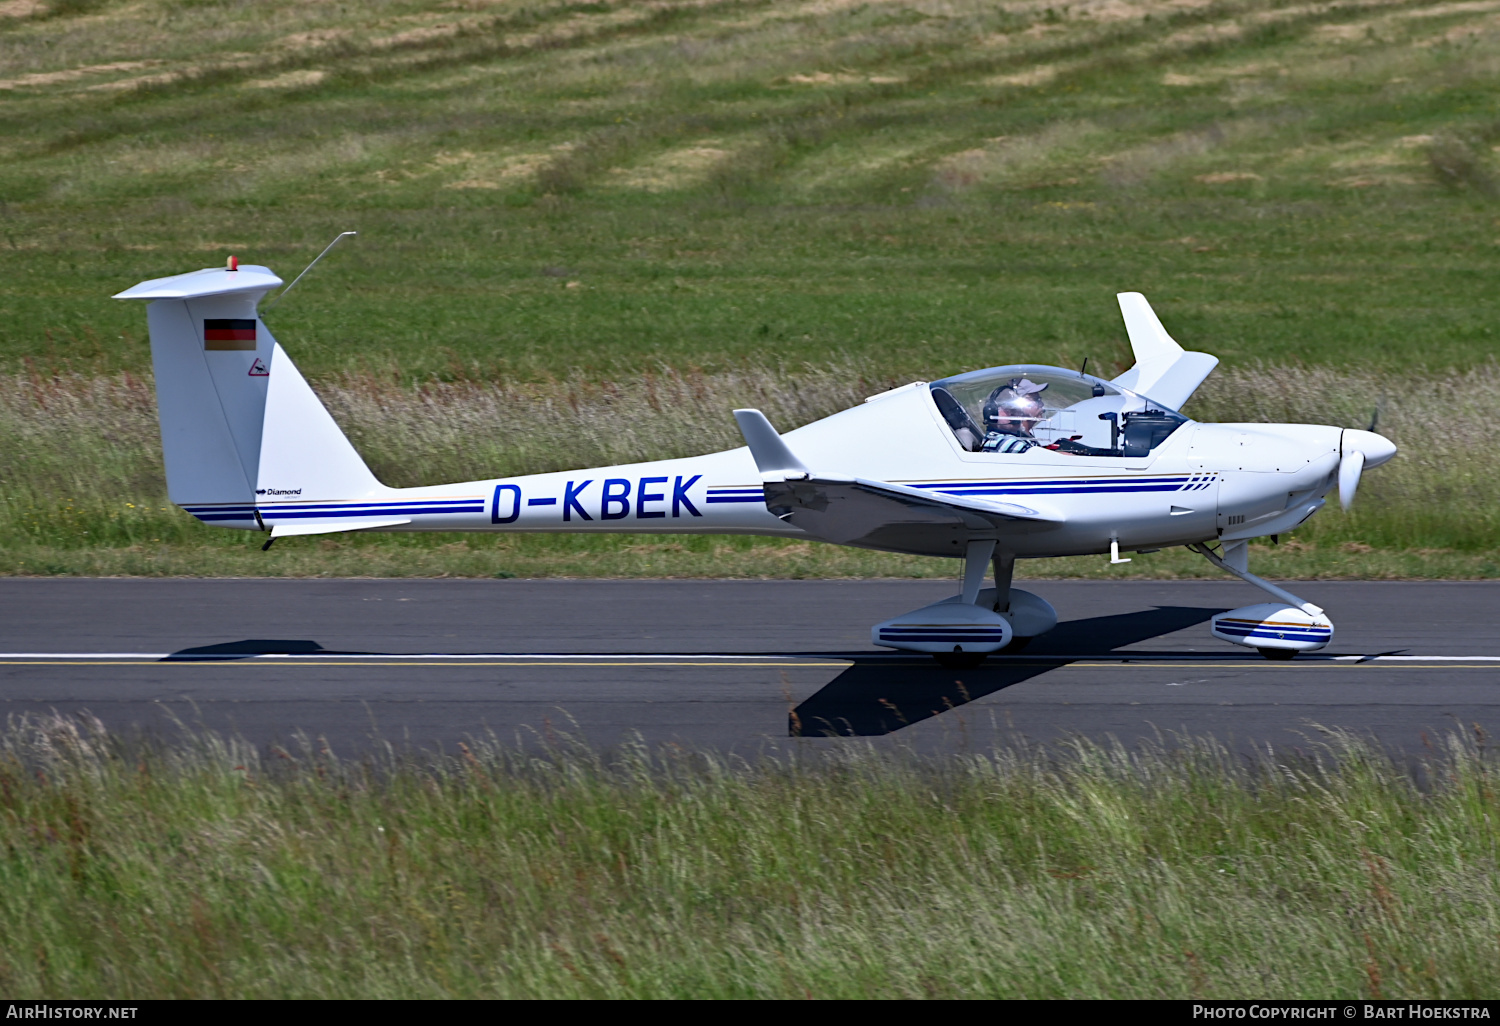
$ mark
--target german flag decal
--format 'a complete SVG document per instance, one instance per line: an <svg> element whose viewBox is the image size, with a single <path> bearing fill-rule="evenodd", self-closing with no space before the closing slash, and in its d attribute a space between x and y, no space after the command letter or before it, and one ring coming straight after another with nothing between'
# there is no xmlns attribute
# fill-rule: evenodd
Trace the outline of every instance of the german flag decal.
<svg viewBox="0 0 1500 1026"><path fill-rule="evenodd" d="M256 347L256 321L252 319L205 319L204 326L205 349L209 351L254 351Z"/></svg>

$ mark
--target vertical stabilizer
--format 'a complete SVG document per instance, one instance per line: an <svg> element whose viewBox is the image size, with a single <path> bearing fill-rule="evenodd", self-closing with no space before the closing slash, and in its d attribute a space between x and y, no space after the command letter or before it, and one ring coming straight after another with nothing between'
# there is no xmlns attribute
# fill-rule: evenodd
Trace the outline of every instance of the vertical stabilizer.
<svg viewBox="0 0 1500 1026"><path fill-rule="evenodd" d="M248 265L235 270L211 269L142 283L114 298L146 300L160 426L170 499L201 518L227 526L257 527L256 504L269 501L349 500L384 491L257 314L257 305L265 294L283 282L266 268Z"/></svg>

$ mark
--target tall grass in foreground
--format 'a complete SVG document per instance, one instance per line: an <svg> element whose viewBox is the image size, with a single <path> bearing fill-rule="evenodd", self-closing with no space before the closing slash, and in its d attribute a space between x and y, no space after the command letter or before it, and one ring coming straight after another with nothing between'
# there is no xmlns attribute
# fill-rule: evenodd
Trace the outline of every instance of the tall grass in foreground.
<svg viewBox="0 0 1500 1026"><path fill-rule="evenodd" d="M1482 734L1446 737L1409 767L1346 735L1327 734L1294 763L1239 758L1210 740L1131 751L1079 741L1048 751L998 751L932 760L857 743L813 743L766 753L753 763L641 744L602 754L562 737L520 748L477 740L450 755L395 753L350 762L312 741L267 753L204 734L169 747L124 743L86 720L32 719L12 722L0 738L0 987L11 997L966 997L1483 997L1500 986L1496 775Z"/></svg>
<svg viewBox="0 0 1500 1026"><path fill-rule="evenodd" d="M849 364L789 370L754 366L713 374L672 370L612 382L571 379L537 383L433 382L413 386L370 372L321 382L318 391L380 478L393 485L406 486L691 455L743 444L729 411L738 406L761 407L783 431L834 413L892 385ZM289 571L285 558L259 559L248 535L202 527L166 501L151 381L133 376L97 377L32 375L0 379L0 549L12 554L4 572L195 572L191 560L179 566L162 546L243 550L244 561L217 565L220 573L326 573L316 561ZM1396 460L1367 474L1353 513L1323 512L1295 535L1296 545L1362 557L1374 549L1437 557L1441 575L1482 576L1500 569L1442 560L1455 552L1483 560L1500 548L1500 430L1492 413L1500 404L1500 374L1489 365L1465 373L1429 376L1293 367L1233 368L1212 375L1188 409L1202 420L1280 421L1365 426L1378 403L1390 406L1380 427L1403 448ZM786 543L762 541L749 545L540 538L384 538L327 541L360 551L337 565L341 573L488 573L515 563L531 576L550 573L783 574ZM816 547L796 570L836 575L923 572L916 561L871 554L847 555ZM609 556L623 545L657 545L634 563ZM116 564L82 567L77 554L115 553ZM1342 563L1309 565L1304 572L1348 575ZM441 546L457 544L450 561L432 555ZM472 549L495 550L495 559L469 559ZM607 559L591 572L586 566L589 552ZM1185 559L1169 573L1194 572Z"/></svg>

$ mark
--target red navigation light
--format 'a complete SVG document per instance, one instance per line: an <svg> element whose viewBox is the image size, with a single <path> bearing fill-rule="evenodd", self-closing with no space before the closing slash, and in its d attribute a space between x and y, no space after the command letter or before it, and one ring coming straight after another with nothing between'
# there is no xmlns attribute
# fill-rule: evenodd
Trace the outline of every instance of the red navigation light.
<svg viewBox="0 0 1500 1026"><path fill-rule="evenodd" d="M227 264L227 270L232 271L238 271L238 259L232 255L228 257Z"/></svg>

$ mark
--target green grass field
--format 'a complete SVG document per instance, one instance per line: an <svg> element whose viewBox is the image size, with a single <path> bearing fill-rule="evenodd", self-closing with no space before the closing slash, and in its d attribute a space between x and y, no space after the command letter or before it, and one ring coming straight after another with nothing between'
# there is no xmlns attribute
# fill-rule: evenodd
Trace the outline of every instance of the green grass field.
<svg viewBox="0 0 1500 1026"><path fill-rule="evenodd" d="M1245 760L1208 741L1131 753L1081 742L1047 750L973 753L934 760L853 743L768 750L753 766L673 748L602 753L556 732L531 739L526 749L477 739L448 756L386 754L351 763L315 741L261 752L203 735L172 746L130 744L77 720L12 722L0 740L0 988L12 999L268 997L1119 998L1484 998L1500 984L1493 950L1500 897L1495 869L1494 770L1483 733L1432 739L1420 760L1401 764L1347 737L1311 730L1300 761Z"/></svg>
<svg viewBox="0 0 1500 1026"><path fill-rule="evenodd" d="M1491 576L1499 571L1487 396L1500 329L1493 277L1500 251L1500 3L1115 1L1066 4L972 2L414 3L14 2L0 6L0 366L10 398L0 417L0 573L949 574L947 565L767 542L373 539L309 542L262 560L250 542L170 515L139 424L149 359L140 307L107 299L136 281L218 263L231 253L293 276L338 230L360 231L267 319L392 483L409 483L415 466L491 476L514 468L602 463L596 450L538 452L526 435L535 396L572 381L609 417L609 385L638 392L647 376L710 379L715 407L674 423L632 423L643 452L688 451L687 437L725 441L730 405L788 378L818 393L786 416L818 416L861 387L1022 360L1123 369L1129 356L1113 293L1144 290L1179 341L1223 357L1222 386L1197 407L1216 416L1267 415L1264 399L1312 376L1331 402L1304 388L1298 409L1312 420L1359 425L1382 399L1405 460L1370 476L1354 518L1326 513L1260 566L1280 575ZM51 390L82 397L65 430L33 413ZM1188 556L1132 563L1132 573L1201 573ZM505 416L476 417L464 405L486 388L506 399ZM423 401L452 438L408 429ZM481 421L506 436L454 439ZM1037 573L1100 573L1068 562Z"/></svg>

